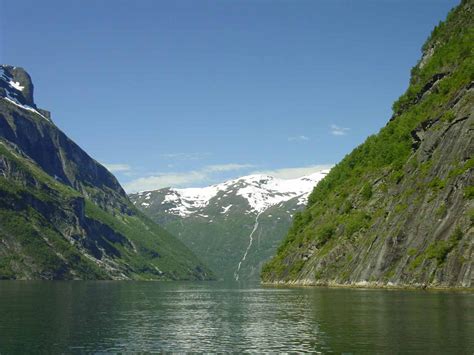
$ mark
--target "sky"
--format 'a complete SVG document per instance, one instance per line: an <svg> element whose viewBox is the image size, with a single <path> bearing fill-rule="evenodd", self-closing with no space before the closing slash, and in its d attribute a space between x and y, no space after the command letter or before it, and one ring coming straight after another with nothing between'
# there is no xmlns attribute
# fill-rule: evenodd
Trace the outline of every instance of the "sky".
<svg viewBox="0 0 474 355"><path fill-rule="evenodd" d="M23 67L31 74L35 87L35 101L38 107L51 110L54 123L95 159L108 167L117 177L128 192L156 189L167 186L178 187L204 186L251 173L264 172L283 178L300 177L338 162L369 135L377 132L390 119L392 103L407 89L410 70L420 58L422 45L432 30L459 1L445 0L141 0L0 1L0 63Z"/></svg>

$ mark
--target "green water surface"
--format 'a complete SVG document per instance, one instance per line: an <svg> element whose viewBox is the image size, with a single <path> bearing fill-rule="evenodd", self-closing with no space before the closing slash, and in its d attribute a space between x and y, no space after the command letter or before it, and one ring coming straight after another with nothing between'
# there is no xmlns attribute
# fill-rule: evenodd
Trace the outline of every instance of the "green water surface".
<svg viewBox="0 0 474 355"><path fill-rule="evenodd" d="M337 353L432 353L470 354L474 353L474 293L310 288L264 288L257 285L226 284L217 282L81 282L46 282L0 281L0 353L79 353L102 352L150 352L173 351L221 352L230 351L279 352L283 351Z"/></svg>

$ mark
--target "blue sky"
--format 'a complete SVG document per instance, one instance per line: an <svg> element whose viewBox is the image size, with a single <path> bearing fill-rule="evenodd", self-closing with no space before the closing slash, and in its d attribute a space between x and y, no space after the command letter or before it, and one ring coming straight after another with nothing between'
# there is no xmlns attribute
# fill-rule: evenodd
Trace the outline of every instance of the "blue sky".
<svg viewBox="0 0 474 355"><path fill-rule="evenodd" d="M34 78L36 105L51 111L54 122L93 157L110 168L129 192L172 185L176 187L201 186L254 172L269 171L281 177L293 177L307 173L319 166L336 163L369 135L378 131L390 119L392 102L407 88L410 68L419 60L421 46L433 28L460 1L444 0L189 0L158 1L152 0L10 1L0 0L0 62L24 67Z"/></svg>

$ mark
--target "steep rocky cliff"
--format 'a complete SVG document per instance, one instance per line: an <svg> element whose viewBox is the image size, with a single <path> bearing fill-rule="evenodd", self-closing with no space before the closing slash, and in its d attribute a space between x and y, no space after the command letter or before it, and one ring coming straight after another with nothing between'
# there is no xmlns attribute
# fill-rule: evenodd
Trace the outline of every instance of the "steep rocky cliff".
<svg viewBox="0 0 474 355"><path fill-rule="evenodd" d="M262 282L310 285L356 285L433 287L473 287L474 201L473 173L474 163L474 82L474 0L465 0L448 15L447 20L436 27L424 46L422 60L413 68L409 88L393 106L394 113L387 125L348 155L321 181L310 196L306 210L295 217L289 233L273 259L265 265L262 274Z"/></svg>
<svg viewBox="0 0 474 355"><path fill-rule="evenodd" d="M29 76L23 69L1 64L0 69L0 279L203 279L209 277L209 272L183 244L144 216L132 205L115 177L86 153L54 125L48 112L37 107L33 100L33 85Z"/></svg>

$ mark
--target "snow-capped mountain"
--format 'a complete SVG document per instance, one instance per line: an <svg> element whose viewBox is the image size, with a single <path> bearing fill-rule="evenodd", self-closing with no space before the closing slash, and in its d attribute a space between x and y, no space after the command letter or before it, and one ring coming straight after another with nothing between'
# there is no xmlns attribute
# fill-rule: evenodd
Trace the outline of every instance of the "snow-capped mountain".
<svg viewBox="0 0 474 355"><path fill-rule="evenodd" d="M273 255L279 243L287 232L294 214L305 206L309 195L315 186L330 171L326 169L318 171L310 175L294 179L282 179L262 174L250 175L202 188L186 188L182 189L164 188L159 190L142 192L130 195L132 202L147 215L177 236L214 270L221 278L242 280L257 279L263 262Z"/></svg>
<svg viewBox="0 0 474 355"><path fill-rule="evenodd" d="M308 196L316 184L327 174L329 170L321 170L310 175L294 179L281 179L266 175L259 174L246 176L219 184L201 188L191 188L179 189L169 188L152 191L146 191L131 195L133 203L144 210L156 208L157 203L161 205L160 209L164 209L167 213L181 217L187 217L200 213L210 205L222 205L221 213L226 214L232 208L232 204L224 206L221 202L231 196L242 197L248 204L248 213L261 213L270 207L292 199L298 197L298 205L305 205Z"/></svg>

